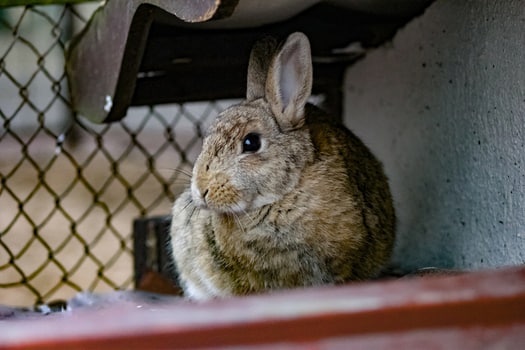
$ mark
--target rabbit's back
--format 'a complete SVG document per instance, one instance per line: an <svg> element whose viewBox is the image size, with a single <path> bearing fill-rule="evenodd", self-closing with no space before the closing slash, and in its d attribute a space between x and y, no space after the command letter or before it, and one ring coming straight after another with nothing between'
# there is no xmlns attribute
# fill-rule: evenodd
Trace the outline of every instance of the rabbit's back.
<svg viewBox="0 0 525 350"><path fill-rule="evenodd" d="M315 151L317 164L312 169L312 178L322 179L327 182L324 192L319 195L325 197L326 190L330 193L327 198L325 215L329 215L329 211L336 210L338 203L346 202L348 212L340 217L334 216L334 220L341 219L347 227L356 226L350 234L359 236L358 249L348 251L352 256L346 257L346 261L356 261L352 264L351 272L347 279L365 279L375 275L385 263L389 260L394 242L396 221L393 203L387 179L384 173L382 165L375 157L364 143L349 130L341 124L323 118L323 112L311 106L307 121ZM335 188L330 190L334 178L340 179L337 185L340 192L335 192ZM322 185L318 191L323 192Z"/></svg>

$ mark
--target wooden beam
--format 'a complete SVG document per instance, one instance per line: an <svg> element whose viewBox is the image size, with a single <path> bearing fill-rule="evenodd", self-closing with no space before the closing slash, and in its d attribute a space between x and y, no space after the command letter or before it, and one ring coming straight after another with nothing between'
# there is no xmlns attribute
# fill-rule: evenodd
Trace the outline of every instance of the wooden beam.
<svg viewBox="0 0 525 350"><path fill-rule="evenodd" d="M168 18L171 23L200 22L209 20L219 15L229 16L238 0L200 0L196 1L186 0L173 1L151 0L130 0L128 1L107 1L104 7L97 10L82 33L72 41L66 54L66 69L69 80L73 105L75 109L86 117L96 122L119 119L124 115L131 100L139 67L151 24L155 18L161 18L166 21L166 13L171 14Z"/></svg>
<svg viewBox="0 0 525 350"><path fill-rule="evenodd" d="M463 350L485 348L522 348L525 343L525 267L476 272L447 276L436 276L354 284L337 287L312 288L202 303L189 303L178 298L139 302L96 303L84 309L74 309L61 314L53 314L42 317L1 323L0 349L81 349L204 348L222 348L236 346L275 347L282 349L313 348L367 348L384 349L459 348Z"/></svg>

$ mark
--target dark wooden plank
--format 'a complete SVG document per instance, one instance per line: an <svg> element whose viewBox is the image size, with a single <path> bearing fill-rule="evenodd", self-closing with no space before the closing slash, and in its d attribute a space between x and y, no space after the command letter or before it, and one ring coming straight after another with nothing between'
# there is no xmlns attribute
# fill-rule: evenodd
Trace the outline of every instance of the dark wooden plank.
<svg viewBox="0 0 525 350"><path fill-rule="evenodd" d="M138 289L162 293L175 291L178 295L181 291L176 287L177 275L176 270L171 257L170 232L170 225L171 221L169 216L158 216L154 217L136 219L133 224L134 260L134 274L135 286ZM157 280L162 290L155 289L153 285ZM169 288L170 284L172 288Z"/></svg>

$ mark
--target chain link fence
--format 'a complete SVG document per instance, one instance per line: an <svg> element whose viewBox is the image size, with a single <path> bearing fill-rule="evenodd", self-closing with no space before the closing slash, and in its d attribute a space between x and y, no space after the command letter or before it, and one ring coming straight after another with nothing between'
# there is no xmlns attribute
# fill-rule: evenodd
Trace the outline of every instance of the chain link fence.
<svg viewBox="0 0 525 350"><path fill-rule="evenodd" d="M78 291L85 290L100 292L132 287L133 259L131 236L133 219L143 216L168 214L174 197L189 180L186 174L200 148L201 131L207 122L232 101L185 104L132 108L122 122L105 125L96 125L74 114L71 107L64 67L64 52L68 40L81 29L95 8L92 4L68 5L55 5L0 8L0 304L22 306L68 298Z"/></svg>

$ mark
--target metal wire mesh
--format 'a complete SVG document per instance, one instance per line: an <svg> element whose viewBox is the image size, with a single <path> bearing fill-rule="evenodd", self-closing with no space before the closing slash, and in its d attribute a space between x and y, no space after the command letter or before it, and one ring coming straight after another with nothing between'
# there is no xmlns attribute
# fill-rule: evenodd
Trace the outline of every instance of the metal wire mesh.
<svg viewBox="0 0 525 350"><path fill-rule="evenodd" d="M216 102L133 108L123 122L107 125L95 125L72 113L64 68L64 52L66 43L73 33L81 28L93 7L82 5L51 5L38 7L31 6L0 9L0 297L0 304L25 305L69 297L79 290L102 291L130 287L132 282L132 257L131 226L134 218L147 215L168 214L174 195L187 180L180 170L187 169L199 150L202 126L227 103Z"/></svg>

